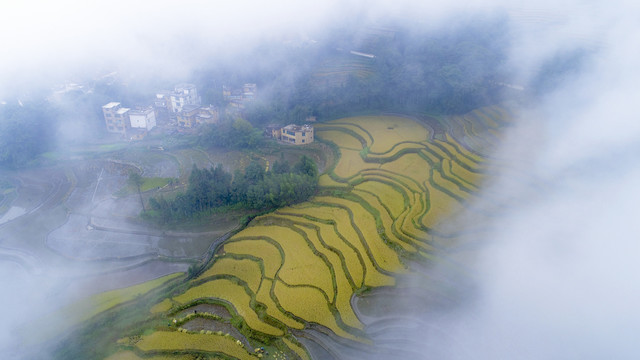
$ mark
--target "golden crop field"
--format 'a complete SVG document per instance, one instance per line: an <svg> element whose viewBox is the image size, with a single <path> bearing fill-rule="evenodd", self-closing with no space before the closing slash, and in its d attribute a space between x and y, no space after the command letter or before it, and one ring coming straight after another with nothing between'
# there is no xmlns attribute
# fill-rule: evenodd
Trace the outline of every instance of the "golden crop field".
<svg viewBox="0 0 640 360"><path fill-rule="evenodd" d="M401 152L409 150L418 150L424 148L424 144L418 143L407 142L403 142L397 144L383 153L378 153L370 152L366 155L368 159L374 159L377 161L388 159L392 159L394 156L398 156Z"/></svg>
<svg viewBox="0 0 640 360"><path fill-rule="evenodd" d="M277 280L274 287L274 293L282 307L296 316L305 319L306 321L316 323L324 326L332 331L339 336L355 340L359 340L358 338L343 329L339 326L324 297L320 291L313 287L295 286L288 286Z"/></svg>
<svg viewBox="0 0 640 360"><path fill-rule="evenodd" d="M335 175L341 178L346 179L350 178L356 175L360 171L364 169L374 169L378 167L378 164L366 163L362 158L359 151L355 150L340 148L341 156L338 162L334 171Z"/></svg>
<svg viewBox="0 0 640 360"><path fill-rule="evenodd" d="M378 153L384 153L398 143L406 141L411 141L418 142L427 140L430 136L429 132L426 128L415 121L407 118L388 116L363 116L361 117L356 117L341 119L340 122L358 125L367 131L372 137L374 141L370 148L371 152Z"/></svg>
<svg viewBox="0 0 640 360"><path fill-rule="evenodd" d="M420 155L411 153L413 154L407 154L392 162L382 164L379 168L392 172L404 175L420 183L424 183L429 177L429 172L430 166Z"/></svg>
<svg viewBox="0 0 640 360"><path fill-rule="evenodd" d="M434 143L430 143L425 146L425 147L429 153L430 152L438 159L437 162L444 158L448 158L449 156L446 152Z"/></svg>
<svg viewBox="0 0 640 360"><path fill-rule="evenodd" d="M360 204L353 201L332 197L320 197L316 199L319 201L338 205L350 210L353 214L353 218L356 228L360 230L365 240L364 245L369 249L376 264L383 270L391 272L400 272L403 267L397 253L384 243L378 232L375 220L371 214Z"/></svg>
<svg viewBox="0 0 640 360"><path fill-rule="evenodd" d="M277 213L279 217L296 221L305 221L310 225L317 227L320 232L321 239L329 246L336 249L337 252L341 254L344 260L347 271L346 276L351 279L355 287L362 286L364 274L364 263L360 260L358 251L346 241L341 238L333 225L306 219L301 216L291 215L287 214L294 214L290 212L286 213L279 210ZM313 211L309 211L308 215L319 215L319 213L314 213ZM314 209L319 209L326 210L326 207L317 207ZM293 211L289 207L286 211ZM313 208L306 208L309 210Z"/></svg>
<svg viewBox="0 0 640 360"><path fill-rule="evenodd" d="M354 187L355 189L369 192L376 195L389 210L392 217L396 217L405 209L405 202L408 203L408 196L405 200L406 192L402 193L398 190L399 186L393 186L389 185L390 181L386 182L369 180L361 183Z"/></svg>
<svg viewBox="0 0 640 360"><path fill-rule="evenodd" d="M460 163L461 166L467 167L473 171L480 172L482 168L482 162L477 162L473 157L466 155L462 150L461 152L462 147L458 144L436 140L435 143L446 150L446 151L454 156L449 156L444 159L450 160L454 162Z"/></svg>
<svg viewBox="0 0 640 360"><path fill-rule="evenodd" d="M365 141L367 147L370 147L374 141L370 133L360 126L352 123L346 123L337 121L333 121L330 123L332 127L338 127L346 129L344 130L352 131L359 135L359 137Z"/></svg>
<svg viewBox="0 0 640 360"><path fill-rule="evenodd" d="M447 159L442 159L442 174L447 177L454 179L467 189L473 191L477 191L479 182L480 175L469 171L458 164ZM453 171L455 166L456 172Z"/></svg>
<svg viewBox="0 0 640 360"><path fill-rule="evenodd" d="M327 174L324 174L319 177L319 180L318 185L321 187L346 187L349 186L345 183L338 182L333 179Z"/></svg>
<svg viewBox="0 0 640 360"><path fill-rule="evenodd" d="M373 180L389 184L395 188L395 189L403 194L403 200L408 202L403 206L410 206L410 194L415 193L420 193L425 191L425 187L420 183L402 174L393 173L388 170L380 169L363 171L363 180Z"/></svg>
<svg viewBox="0 0 640 360"><path fill-rule="evenodd" d="M444 188L446 188L449 193L451 193L454 198L456 197L459 199L464 199L469 198L470 194L461 189L459 185L449 179L445 179L439 171L433 171L433 182Z"/></svg>
<svg viewBox="0 0 640 360"><path fill-rule="evenodd" d="M294 329L303 329L304 325L298 321L290 317L278 309L277 305L271 296L271 289L274 282L270 279L264 279L260 288L256 296L256 300L266 306L266 313L282 323L288 327Z"/></svg>
<svg viewBox="0 0 640 360"><path fill-rule="evenodd" d="M348 212L344 208L323 206L321 204L316 208L294 209L311 215L318 218L327 219L334 221L339 234L360 254L364 264L364 285L371 286L378 286L393 285L394 281L392 277L385 275L378 270L373 261L370 253L361 240L359 235L355 230L355 225L351 223L352 219Z"/></svg>
<svg viewBox="0 0 640 360"><path fill-rule="evenodd" d="M200 285L194 286L182 294L173 298L174 301L184 304L187 304L195 300L206 298L213 298L223 300L233 305L238 315L242 316L250 327L255 330L268 334L277 336L283 334L281 330L263 322L251 307L251 296L245 290L245 288L227 279L215 279Z"/></svg>
<svg viewBox="0 0 640 360"><path fill-rule="evenodd" d="M226 274L234 276L246 282L252 291L255 293L258 289L263 276L262 272L258 263L250 259L236 259L228 257L226 258L222 258L215 262L214 263L211 268L204 272L198 279L203 279L215 275Z"/></svg>
<svg viewBox="0 0 640 360"><path fill-rule="evenodd" d="M297 285L312 284L323 290L329 298L333 298L334 294L333 283L329 265L324 262L322 258L315 254L310 245L300 234L287 227L274 225L270 226L252 226L245 229L244 234L250 236L259 236L259 234L268 234L279 243L285 254L284 263L277 275L290 285Z"/></svg>
<svg viewBox="0 0 640 360"><path fill-rule="evenodd" d="M359 140L348 133L340 131L332 130L325 130L319 129L316 133L317 136L329 141L333 142L337 145L342 148L360 151L362 149L362 145Z"/></svg>
<svg viewBox="0 0 640 360"><path fill-rule="evenodd" d="M336 254L328 251L326 254L333 266L335 274L334 277L335 284L337 291L335 295L335 299L331 301L336 307L341 316L342 320L349 326L357 328L362 328L363 326L355 314L350 302L351 300L351 295L354 289L351 286L343 269L340 257ZM298 227L306 233L309 239L315 239L314 244L320 242L318 235L315 230L303 227Z"/></svg>
<svg viewBox="0 0 640 360"><path fill-rule="evenodd" d="M282 208L256 218L219 248L211 266L183 293L158 303L151 310L158 314L167 313L175 303L189 306L200 299L210 299L230 304L251 330L278 339L304 360L310 356L292 336L299 331L303 332L312 324L345 339L367 343L362 331L366 330L351 304L354 294L367 287L395 286L397 275L411 271L404 255L431 261L444 261L434 251L434 246L446 246L464 237L459 235L464 229L447 226L447 220L463 211L485 180L486 159L479 150L491 145L487 138L509 121L501 118L509 113L499 108L490 107L462 116L448 117L443 136L433 140L431 130L412 119L392 116L365 116L340 119L317 125L317 137L336 143L341 155L319 179L320 193L304 203ZM175 332L155 332L143 337L136 347L150 356L182 350L217 352L228 357L253 358L231 339L221 340L210 335ZM265 338L247 333L247 339L259 346Z"/></svg>
<svg viewBox="0 0 640 360"><path fill-rule="evenodd" d="M370 205L379 209L380 215L385 232L385 234L389 240L400 247L405 251L409 253L416 253L419 248L423 250L432 250L432 247L427 242L421 241L417 241L413 238L409 238L403 235L399 230L396 222L401 217L391 217L388 212L385 211L383 205L377 197L370 193L355 189L354 193L364 198Z"/></svg>
<svg viewBox="0 0 640 360"><path fill-rule="evenodd" d="M251 255L263 259L263 261L265 272L264 276L268 278L274 278L276 273L282 265L283 261L279 249L273 244L262 239L238 239L236 236L235 241L230 241L224 245L224 251L227 252L240 255Z"/></svg>

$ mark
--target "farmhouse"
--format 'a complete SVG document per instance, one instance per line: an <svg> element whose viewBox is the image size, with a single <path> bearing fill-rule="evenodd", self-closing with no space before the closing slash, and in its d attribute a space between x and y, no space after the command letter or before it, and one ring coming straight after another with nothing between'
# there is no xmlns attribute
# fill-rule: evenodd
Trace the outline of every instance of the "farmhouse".
<svg viewBox="0 0 640 360"><path fill-rule="evenodd" d="M217 123L219 120L219 115L218 111L216 107L212 105L205 107L197 105L185 105L182 110L182 111L177 114L177 119L179 127L191 128L201 124L208 123Z"/></svg>
<svg viewBox="0 0 640 360"><path fill-rule="evenodd" d="M230 107L238 109L243 109L246 103L254 101L256 97L257 93L257 85L254 83L245 83L241 89L233 89L223 84L223 95L224 101L228 103Z"/></svg>
<svg viewBox="0 0 640 360"><path fill-rule="evenodd" d="M268 137L270 137L279 140L281 139L282 127L278 125L270 124L272 125L268 125L265 129L264 135Z"/></svg>
<svg viewBox="0 0 640 360"><path fill-rule="evenodd" d="M102 107L106 125L108 131L112 133L117 133L125 135L127 131L130 127L129 114L130 108L123 108L119 102L110 102Z"/></svg>
<svg viewBox="0 0 640 360"><path fill-rule="evenodd" d="M143 129L147 131L153 129L156 125L156 118L155 113L152 107L139 107L129 111L129 117L131 128L138 129Z"/></svg>
<svg viewBox="0 0 640 360"><path fill-rule="evenodd" d="M198 96L196 87L192 84L180 84L175 86L174 91L170 95L170 108L172 113L176 114L182 111L183 107L186 105L200 105L201 101L199 96Z"/></svg>
<svg viewBox="0 0 640 360"><path fill-rule="evenodd" d="M271 125L266 128L266 134L276 139L286 143L297 145L307 144L314 141L314 130L313 126L307 124L303 125L297 125L291 124L281 128Z"/></svg>

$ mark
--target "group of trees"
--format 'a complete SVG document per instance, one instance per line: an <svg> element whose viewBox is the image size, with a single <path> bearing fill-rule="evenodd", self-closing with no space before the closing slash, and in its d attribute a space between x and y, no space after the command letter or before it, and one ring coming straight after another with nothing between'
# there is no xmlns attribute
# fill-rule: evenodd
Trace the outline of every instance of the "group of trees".
<svg viewBox="0 0 640 360"><path fill-rule="evenodd" d="M315 162L307 156L303 156L292 168L285 161L275 161L270 170L266 171L265 166L259 162L255 161L250 164L243 171L237 170L233 176L227 172L219 165L214 168L206 169L199 169L194 165L190 176L187 192L178 194L173 200L168 200L161 196L157 198L151 198L149 202L150 210L146 215L166 221L188 218L215 208L234 205L242 208L258 210L276 208L305 201L316 192L318 177L318 171Z"/></svg>
<svg viewBox="0 0 640 360"><path fill-rule="evenodd" d="M245 119L238 117L232 120L230 119L223 119L222 123L208 125L204 128L200 139L200 143L205 146L214 146L233 149L252 149L264 144L264 138L261 131L255 128Z"/></svg>
<svg viewBox="0 0 640 360"><path fill-rule="evenodd" d="M52 135L56 132L58 111L46 101L39 101L22 104L12 104L0 105L0 166L13 167L23 166L40 154L51 149L54 144L54 139Z"/></svg>

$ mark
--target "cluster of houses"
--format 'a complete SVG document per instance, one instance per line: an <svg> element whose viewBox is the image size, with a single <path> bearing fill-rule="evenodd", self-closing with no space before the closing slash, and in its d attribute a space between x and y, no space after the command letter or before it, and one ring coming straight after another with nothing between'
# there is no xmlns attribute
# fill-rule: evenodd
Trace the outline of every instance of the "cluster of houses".
<svg viewBox="0 0 640 360"><path fill-rule="evenodd" d="M156 93L153 105L131 108L124 107L118 102L110 102L102 107L106 127L108 132L120 134L124 137L133 140L139 140L144 138L148 132L157 126L158 119L166 119L179 128L193 128L201 124L214 124L219 122L219 111L214 105L203 106L195 85L191 84L177 84L172 91L163 91ZM314 128L310 125L297 125L291 124L283 127L275 125L268 126L265 132L266 135L284 143L296 145L308 144L314 141ZM227 111L239 111L244 108L245 104L254 100L257 90L256 84L245 84L241 89L232 89L223 85L223 97L228 106ZM309 122L315 121L315 117L308 117Z"/></svg>
<svg viewBox="0 0 640 360"><path fill-rule="evenodd" d="M156 126L156 115L153 107L139 107L132 109L124 107L118 102L110 102L102 107L106 125L108 132L121 134L124 136L128 136L132 139L140 139L144 137L146 133Z"/></svg>
<svg viewBox="0 0 640 360"><path fill-rule="evenodd" d="M217 123L219 119L219 113L216 107L211 105L205 106L201 106L201 99L198 95L195 85L191 84L180 84L175 86L173 91L162 91L157 93L154 101L154 105L159 116L163 116L176 121L177 126L185 128L191 128L204 123Z"/></svg>
<svg viewBox="0 0 640 360"><path fill-rule="evenodd" d="M223 86L223 97L224 101L230 105L230 107L238 109L243 109L246 103L254 101L257 91L257 85L254 83L247 83L240 89L232 89L226 86Z"/></svg>
<svg viewBox="0 0 640 360"><path fill-rule="evenodd" d="M142 139L152 129L156 126L158 118L170 120L179 127L186 128L191 128L204 123L217 123L219 119L219 113L217 108L211 105L203 107L196 88L194 84L177 84L172 91L162 91L157 93L152 105L132 109L124 107L118 102L110 102L102 107L106 126L108 132L121 134L125 137L133 140Z"/></svg>

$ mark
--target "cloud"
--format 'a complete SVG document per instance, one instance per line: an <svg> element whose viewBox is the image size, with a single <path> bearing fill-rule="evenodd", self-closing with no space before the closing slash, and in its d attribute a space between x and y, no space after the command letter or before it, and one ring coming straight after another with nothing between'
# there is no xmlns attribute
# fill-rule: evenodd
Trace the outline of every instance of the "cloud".
<svg viewBox="0 0 640 360"><path fill-rule="evenodd" d="M280 36L286 31L300 32L311 31L328 22L337 1L310 2L306 1L278 0L267 3L243 0L230 2L216 2L192 0L177 3L164 1L128 1L120 0L93 2L70 0L56 1L29 0L5 4L0 15L0 40L4 55L0 61L0 81L34 82L49 78L63 79L76 73L79 69L94 70L101 67L150 72L186 75L192 67L207 61L215 61L255 45L257 41L269 36Z"/></svg>
<svg viewBox="0 0 640 360"><path fill-rule="evenodd" d="M430 325L415 333L414 342L421 344L425 359L600 359L604 358L629 359L637 357L637 335L640 331L640 284L637 280L640 224L637 220L636 211L640 180L640 124L637 120L637 108L640 52L634 38L639 32L638 5L627 2L616 3L590 2L569 7L536 3L535 8L508 9L514 25L513 46L510 57L520 82L530 80L544 63L568 48L588 47L592 52L586 63L556 89L543 95L541 101L519 110L519 125L507 134L506 144L493 155L513 167L525 168L537 186L516 182L506 175L489 185L475 206L488 208L496 201L507 201L505 209L490 226L492 230L482 238L477 262L467 264L473 275L475 296L463 300L455 310L441 313L426 311L415 323Z"/></svg>

